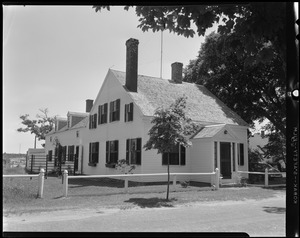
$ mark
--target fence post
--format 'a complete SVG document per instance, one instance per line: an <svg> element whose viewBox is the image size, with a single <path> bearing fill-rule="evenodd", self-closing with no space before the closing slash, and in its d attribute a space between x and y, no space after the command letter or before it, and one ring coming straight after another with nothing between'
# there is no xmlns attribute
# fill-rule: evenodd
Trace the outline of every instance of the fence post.
<svg viewBox="0 0 300 238"><path fill-rule="evenodd" d="M220 189L219 188L220 173L218 168L216 168L215 171L215 182L216 190Z"/></svg>
<svg viewBox="0 0 300 238"><path fill-rule="evenodd" d="M173 177L173 185L175 191L176 188L177 176L175 174Z"/></svg>
<svg viewBox="0 0 300 238"><path fill-rule="evenodd" d="M128 177L125 177L124 182L124 190L126 194L128 191Z"/></svg>
<svg viewBox="0 0 300 238"><path fill-rule="evenodd" d="M39 176L39 180L38 191L38 196L39 198L43 198L44 182L44 173L45 173L44 169L41 168Z"/></svg>
<svg viewBox="0 0 300 238"><path fill-rule="evenodd" d="M268 186L268 168L266 168L265 171L265 186Z"/></svg>
<svg viewBox="0 0 300 238"><path fill-rule="evenodd" d="M67 197L68 191L68 171L66 170L64 170L63 175L63 181L64 179L63 188L64 197Z"/></svg>

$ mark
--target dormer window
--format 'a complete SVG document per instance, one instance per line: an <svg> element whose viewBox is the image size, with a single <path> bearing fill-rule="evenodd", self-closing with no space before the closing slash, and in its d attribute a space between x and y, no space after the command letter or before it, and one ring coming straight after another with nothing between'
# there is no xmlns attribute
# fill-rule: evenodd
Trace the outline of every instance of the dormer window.
<svg viewBox="0 0 300 238"><path fill-rule="evenodd" d="M125 122L133 121L133 103L129 103L131 104L125 104Z"/></svg>

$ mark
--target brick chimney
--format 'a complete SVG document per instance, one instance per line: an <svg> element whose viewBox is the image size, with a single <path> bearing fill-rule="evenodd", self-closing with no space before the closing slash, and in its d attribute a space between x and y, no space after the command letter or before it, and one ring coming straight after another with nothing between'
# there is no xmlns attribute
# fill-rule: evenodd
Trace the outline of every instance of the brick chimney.
<svg viewBox="0 0 300 238"><path fill-rule="evenodd" d="M175 63L171 64L172 71L171 75L171 79L177 83L182 83L182 70L183 64L179 62L173 62Z"/></svg>
<svg viewBox="0 0 300 238"><path fill-rule="evenodd" d="M86 102L86 111L87 113L91 111L91 109L93 106L93 100L89 99L87 99Z"/></svg>
<svg viewBox="0 0 300 238"><path fill-rule="evenodd" d="M139 41L136 39L131 38L126 41L126 83L125 85L128 90L132 92L137 92L137 87L138 67L138 47Z"/></svg>

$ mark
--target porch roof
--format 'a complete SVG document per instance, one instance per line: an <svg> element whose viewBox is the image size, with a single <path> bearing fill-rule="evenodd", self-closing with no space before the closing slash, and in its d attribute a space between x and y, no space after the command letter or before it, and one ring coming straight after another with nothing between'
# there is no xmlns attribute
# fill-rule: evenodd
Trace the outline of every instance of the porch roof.
<svg viewBox="0 0 300 238"><path fill-rule="evenodd" d="M222 125L206 126L200 129L200 131L195 134L192 138L193 139L204 138L208 138L213 137L225 127L225 124L220 124Z"/></svg>

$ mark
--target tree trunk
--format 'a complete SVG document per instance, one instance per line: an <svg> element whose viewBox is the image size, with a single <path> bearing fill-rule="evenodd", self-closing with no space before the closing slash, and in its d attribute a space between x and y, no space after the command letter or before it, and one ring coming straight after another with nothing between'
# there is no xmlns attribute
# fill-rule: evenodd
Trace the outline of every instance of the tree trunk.
<svg viewBox="0 0 300 238"><path fill-rule="evenodd" d="M168 155L168 161L167 170L168 176L167 191L167 195L166 199L168 202L169 198L169 183L170 179L169 164L170 164L169 161L170 163L169 158L169 152Z"/></svg>

